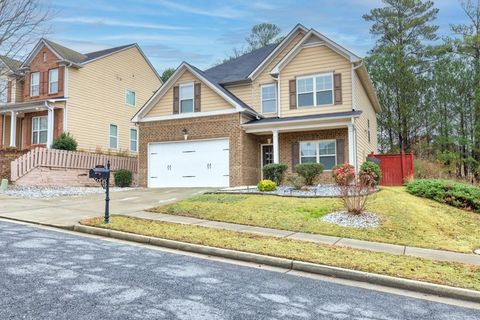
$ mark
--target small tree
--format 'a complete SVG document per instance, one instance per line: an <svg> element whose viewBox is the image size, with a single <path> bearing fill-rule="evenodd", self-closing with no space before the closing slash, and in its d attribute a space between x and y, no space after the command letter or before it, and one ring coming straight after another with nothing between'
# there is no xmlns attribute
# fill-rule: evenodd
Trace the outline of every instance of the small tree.
<svg viewBox="0 0 480 320"><path fill-rule="evenodd" d="M304 178L305 182L305 184L309 186L313 185L314 181L318 176L320 174L323 172L323 165L318 163L307 163L303 164L299 164L295 167L296 171L300 176Z"/></svg>
<svg viewBox="0 0 480 320"><path fill-rule="evenodd" d="M175 73L175 69L173 68L168 68L164 70L161 76L161 79L163 83L167 82L170 77Z"/></svg>
<svg viewBox="0 0 480 320"><path fill-rule="evenodd" d="M376 185L376 176L370 171L360 171L357 179L354 168L346 162L345 164L335 167L332 174L339 189L345 209L349 213L356 215L363 213L366 207L369 196L374 190Z"/></svg>
<svg viewBox="0 0 480 320"><path fill-rule="evenodd" d="M54 140L52 144L52 148L55 149L71 151L76 151L78 145L75 139L68 133L62 133L61 135Z"/></svg>
<svg viewBox="0 0 480 320"><path fill-rule="evenodd" d="M280 185L283 179L283 176L288 167L286 164L279 164L271 163L273 164L268 164L263 167L263 171L264 179L271 180L275 182L277 186Z"/></svg>

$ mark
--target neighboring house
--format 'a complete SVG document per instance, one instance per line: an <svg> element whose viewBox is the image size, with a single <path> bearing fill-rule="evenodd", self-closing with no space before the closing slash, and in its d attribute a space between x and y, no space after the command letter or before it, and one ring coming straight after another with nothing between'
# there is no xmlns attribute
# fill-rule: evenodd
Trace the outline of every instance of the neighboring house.
<svg viewBox="0 0 480 320"><path fill-rule="evenodd" d="M4 61L3 65L9 68L6 98L0 105L0 147L13 147L24 149L36 146L50 147L54 139L64 132L68 132L77 140L79 149L86 151L98 151L127 152L133 154L138 153L138 128L129 120L161 84L160 77L137 44L132 44L90 53L83 54L46 39L41 39L23 63L10 63Z"/></svg>
<svg viewBox="0 0 480 320"><path fill-rule="evenodd" d="M323 164L326 171L321 177L323 181L330 180L332 166L347 162L358 168L369 153L377 151L377 131L376 113L381 111L376 94L361 58L315 30L298 25L278 44L269 45L207 70L202 71L186 62L182 63L173 75L149 100L133 118L140 128L139 179L141 185L152 187L221 186L255 185L261 178L263 165L270 163L284 163L288 165L290 174L298 163L318 162Z"/></svg>

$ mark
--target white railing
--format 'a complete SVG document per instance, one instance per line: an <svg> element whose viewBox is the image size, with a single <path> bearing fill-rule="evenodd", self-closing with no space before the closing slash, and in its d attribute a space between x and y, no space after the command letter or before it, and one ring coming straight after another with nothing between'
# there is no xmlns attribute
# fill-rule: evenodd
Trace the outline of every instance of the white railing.
<svg viewBox="0 0 480 320"><path fill-rule="evenodd" d="M23 176L35 168L40 167L68 168L71 169L90 169L97 165L106 165L109 159L111 163L111 170L127 169L137 174L138 168L138 162L136 157L132 157L116 156L83 152L48 149L38 147L21 156L11 162L11 181L15 181Z"/></svg>

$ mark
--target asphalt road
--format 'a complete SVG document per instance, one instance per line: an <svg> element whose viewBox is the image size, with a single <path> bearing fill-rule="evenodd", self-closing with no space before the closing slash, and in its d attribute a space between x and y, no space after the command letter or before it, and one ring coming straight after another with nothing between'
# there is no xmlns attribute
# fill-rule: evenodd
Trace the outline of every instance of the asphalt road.
<svg viewBox="0 0 480 320"><path fill-rule="evenodd" d="M253 319L410 319L461 320L480 319L480 310L470 309L307 278L177 254L126 244L97 239L24 225L0 221L0 319L178 319L182 320Z"/></svg>

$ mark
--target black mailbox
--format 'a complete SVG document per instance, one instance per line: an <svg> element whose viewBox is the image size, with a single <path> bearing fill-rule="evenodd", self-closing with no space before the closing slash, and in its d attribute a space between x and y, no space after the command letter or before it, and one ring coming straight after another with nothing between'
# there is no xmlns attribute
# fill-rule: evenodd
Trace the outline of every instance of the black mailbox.
<svg viewBox="0 0 480 320"><path fill-rule="evenodd" d="M99 180L106 180L109 178L110 174L110 170L106 168L102 165L98 165L94 168L89 170L89 177L98 181Z"/></svg>

